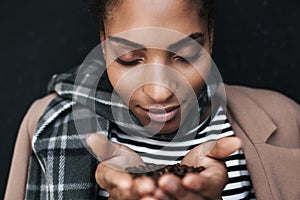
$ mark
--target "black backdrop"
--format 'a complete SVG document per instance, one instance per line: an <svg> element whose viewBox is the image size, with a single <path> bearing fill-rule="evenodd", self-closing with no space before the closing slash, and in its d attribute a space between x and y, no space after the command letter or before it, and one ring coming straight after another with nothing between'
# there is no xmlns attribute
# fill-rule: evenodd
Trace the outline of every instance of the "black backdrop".
<svg viewBox="0 0 300 200"><path fill-rule="evenodd" d="M0 183L0 198L3 196L8 174L13 148L19 125L27 109L34 99L41 97L45 94L47 83L52 74L62 72L81 63L90 50L99 43L97 28L94 19L87 13L87 0L43 1L39 0L23 1L19 0L15 1L3 0L0 3L0 39L1 49L0 53L1 63L0 71L1 77L0 82L1 100L0 125L1 132L0 147L1 172ZM216 26L214 59L223 75L224 83L237 84L270 89L279 91L300 103L299 82L300 69L298 65L300 57L299 41L300 29L298 19L300 19L299 9L300 2L296 0L283 1L269 0L255 0L249 1L228 0L219 2Z"/></svg>

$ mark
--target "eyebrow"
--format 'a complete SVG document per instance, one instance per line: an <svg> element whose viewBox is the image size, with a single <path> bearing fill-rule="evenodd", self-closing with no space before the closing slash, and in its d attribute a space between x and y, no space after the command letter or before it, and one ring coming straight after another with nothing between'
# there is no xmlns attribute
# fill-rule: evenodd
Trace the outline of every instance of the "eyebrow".
<svg viewBox="0 0 300 200"><path fill-rule="evenodd" d="M177 49L183 46L187 43L191 41L196 40L200 38L204 38L204 33L198 32L197 33L193 33L186 37L173 44L170 45L168 49L168 50L172 50Z"/></svg>
<svg viewBox="0 0 300 200"><path fill-rule="evenodd" d="M192 40L195 40L200 38L204 38L204 33L198 32L194 33L193 33L188 36L169 46L168 50L172 49L176 49L182 46L188 42ZM109 40L119 43L138 49L146 49L146 47L140 44L130 41L126 39L114 36L109 36Z"/></svg>
<svg viewBox="0 0 300 200"><path fill-rule="evenodd" d="M123 38L113 36L109 36L109 40L119 43L123 44L127 46L130 46L137 49L146 49L143 45L133 42Z"/></svg>

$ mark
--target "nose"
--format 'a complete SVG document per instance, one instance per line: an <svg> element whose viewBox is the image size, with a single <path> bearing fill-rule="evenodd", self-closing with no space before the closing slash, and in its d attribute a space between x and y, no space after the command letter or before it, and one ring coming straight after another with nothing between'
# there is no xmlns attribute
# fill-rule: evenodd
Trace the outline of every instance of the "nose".
<svg viewBox="0 0 300 200"><path fill-rule="evenodd" d="M151 84L144 85L143 89L144 93L152 99L155 103L160 104L164 103L171 99L175 94L174 93L171 89L166 87L166 86L160 84L154 83L149 83Z"/></svg>
<svg viewBox="0 0 300 200"><path fill-rule="evenodd" d="M143 86L143 92L149 97L156 103L160 104L161 103L165 103L173 97L176 89L177 89L177 84L175 75L173 70L171 69L170 62L168 59L168 52L162 50L154 49L150 49L149 52L148 62L149 64L146 70L145 77L149 82Z"/></svg>
<svg viewBox="0 0 300 200"><path fill-rule="evenodd" d="M170 69L170 67L157 64L150 64L152 65L148 68L147 73L148 78L145 79L149 80L149 82L143 86L143 92L149 97L156 103L160 104L161 103L165 103L172 98L175 94L177 88L177 84L174 72Z"/></svg>

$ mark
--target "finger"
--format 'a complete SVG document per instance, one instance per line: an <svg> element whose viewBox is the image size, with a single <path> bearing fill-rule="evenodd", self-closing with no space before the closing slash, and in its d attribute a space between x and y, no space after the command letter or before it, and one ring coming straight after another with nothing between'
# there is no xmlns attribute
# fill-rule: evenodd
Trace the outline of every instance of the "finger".
<svg viewBox="0 0 300 200"><path fill-rule="evenodd" d="M163 191L167 193L168 197L170 197L169 199L185 200L190 199L197 200L195 199L200 199L200 197L199 193L185 189L181 183L181 179L180 178L170 174L171 175L166 175L162 176L159 180L159 186Z"/></svg>
<svg viewBox="0 0 300 200"><path fill-rule="evenodd" d="M240 139L237 137L226 137L218 140L214 146L208 154L208 156L217 159L224 159L242 147L242 143Z"/></svg>
<svg viewBox="0 0 300 200"><path fill-rule="evenodd" d="M133 184L131 188L130 189L114 187L110 190L109 191L112 196L116 199L124 199L128 200L135 199L140 199L140 197L145 197L142 199L148 199L152 200L153 199L158 200L151 194L153 194L155 189L155 185L152 179L148 177L141 177L135 179Z"/></svg>
<svg viewBox="0 0 300 200"><path fill-rule="evenodd" d="M183 159L181 163L184 164L191 166L197 167L202 165L205 166L203 162L205 158L212 158L216 159L221 160L226 158L237 150L241 148L242 144L240 139L236 137L227 137L211 142L207 142L199 145L192 149ZM208 152L210 153L205 153Z"/></svg>
<svg viewBox="0 0 300 200"><path fill-rule="evenodd" d="M187 189L195 192L200 194L205 197L220 197L221 194L228 180L227 173L226 175L226 170L221 167L212 167L212 169L207 169L207 172L198 174L187 174L182 180L182 185Z"/></svg>
<svg viewBox="0 0 300 200"><path fill-rule="evenodd" d="M211 181L209 178L205 177L199 177L193 176L195 177L190 177L182 181L184 182L182 183L184 187L199 194L203 197L211 199L217 199L220 197L224 187L226 183L218 183L214 181Z"/></svg>
<svg viewBox="0 0 300 200"><path fill-rule="evenodd" d="M117 143L111 143L114 147L112 154L112 156L115 158L110 161L111 162L119 166L123 166L120 168L126 169L124 168L129 167L136 166L145 165L145 164L139 155L128 147Z"/></svg>
<svg viewBox="0 0 300 200"><path fill-rule="evenodd" d="M125 169L126 167L133 166L143 165L144 164L141 158L133 151L129 148L123 145L115 143L109 141L106 136L99 134L89 134L86 139L86 141L88 145L91 149L99 161L109 161L105 163L108 165L115 166L119 168L121 168Z"/></svg>
<svg viewBox="0 0 300 200"><path fill-rule="evenodd" d="M108 140L106 136L99 134L88 134L88 136L86 138L86 142L99 161L103 161L107 159L112 157L116 149L114 145Z"/></svg>
<svg viewBox="0 0 300 200"><path fill-rule="evenodd" d="M172 175L165 175L161 177L158 183L160 188L167 194L167 200L171 199L184 200L191 200L189 199L198 200L202 200L204 199L201 193L197 191L190 190L186 188L182 185L182 180L176 176Z"/></svg>
<svg viewBox="0 0 300 200"><path fill-rule="evenodd" d="M116 188L121 189L128 190L132 187L133 183L133 180L131 175L125 172L114 169L104 164L99 164L96 170L96 174L95 177L98 184L104 189L108 190L112 188Z"/></svg>
<svg viewBox="0 0 300 200"><path fill-rule="evenodd" d="M154 193L154 197L160 200L170 200L170 198L163 192L164 191L159 188L157 188Z"/></svg>
<svg viewBox="0 0 300 200"><path fill-rule="evenodd" d="M142 197L141 200L157 200L157 198L150 196L144 196L146 197Z"/></svg>
<svg viewBox="0 0 300 200"><path fill-rule="evenodd" d="M200 191L204 190L205 186L205 184L204 179L198 176L198 174L187 174L182 180L182 185L191 190L200 192Z"/></svg>
<svg viewBox="0 0 300 200"><path fill-rule="evenodd" d="M144 176L134 179L133 187L136 192L142 196L153 194L156 188L154 181L149 177Z"/></svg>
<svg viewBox="0 0 300 200"><path fill-rule="evenodd" d="M109 192L112 197L117 200L135 200L140 199L140 195L139 197L138 194L135 193L131 190L125 189L127 190L123 189L114 188L109 191Z"/></svg>

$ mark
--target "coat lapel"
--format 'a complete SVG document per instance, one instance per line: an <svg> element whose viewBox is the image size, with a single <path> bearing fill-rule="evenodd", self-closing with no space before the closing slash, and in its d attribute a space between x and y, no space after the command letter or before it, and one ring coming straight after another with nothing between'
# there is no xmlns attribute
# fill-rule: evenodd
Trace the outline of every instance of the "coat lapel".
<svg viewBox="0 0 300 200"><path fill-rule="evenodd" d="M231 114L247 136L251 141L253 143L265 143L268 139L274 132L277 128L276 126L268 114L248 96L241 91L238 87L229 86L225 86L228 112Z"/></svg>
<svg viewBox="0 0 300 200"><path fill-rule="evenodd" d="M271 118L250 98L236 87L229 86L225 86L227 103L227 115L229 120L236 135L242 139L243 143L243 149L247 161L247 165L252 181L253 185L255 189L255 194L257 199L273 199L273 197L268 181L265 169L261 158L256 149L255 144L265 143L267 140L274 132L277 128Z"/></svg>

